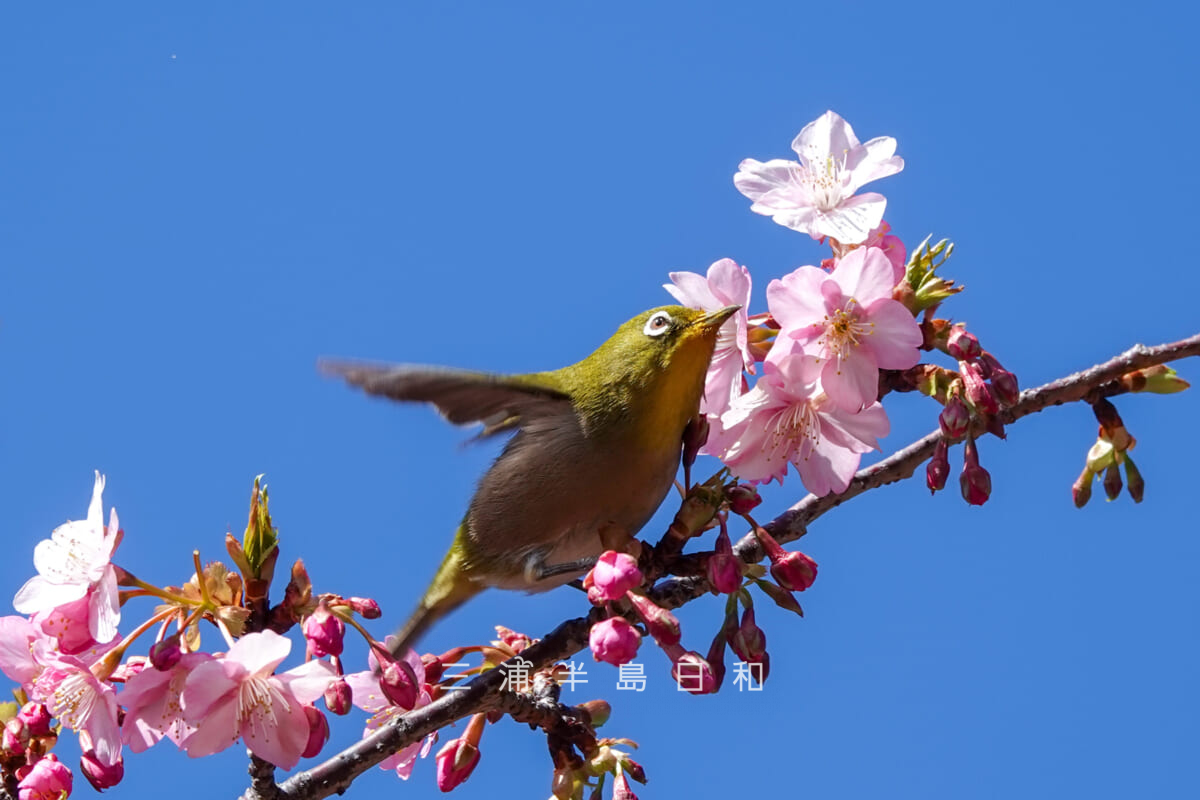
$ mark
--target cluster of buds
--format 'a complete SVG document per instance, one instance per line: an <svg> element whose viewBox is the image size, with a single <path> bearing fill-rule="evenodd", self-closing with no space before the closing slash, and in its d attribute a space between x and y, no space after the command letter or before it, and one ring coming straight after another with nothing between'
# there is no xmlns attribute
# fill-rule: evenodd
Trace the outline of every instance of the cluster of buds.
<svg viewBox="0 0 1200 800"><path fill-rule="evenodd" d="M583 583L590 601L595 605L604 606L623 599L628 601L644 623L649 634L663 647L677 645L681 637L680 625L673 614L635 590L642 585L643 577L636 560L630 555L607 550L598 560L596 565L585 577ZM622 616L613 615L594 624L589 634L589 646L596 660L616 665L627 663L636 656L642 636L635 626Z"/></svg>
<svg viewBox="0 0 1200 800"><path fill-rule="evenodd" d="M1119 497L1122 488L1127 487L1130 495L1136 503L1140 503L1144 495L1144 479L1127 452L1136 445L1136 440L1128 431L1114 405L1105 398L1093 403L1093 409L1099 424L1098 438L1089 450L1083 471L1072 486L1072 495L1075 506L1081 508L1091 499L1093 481L1098 474L1103 476L1102 482L1107 499L1111 501ZM1123 465L1125 472L1126 481L1122 482L1121 471Z"/></svg>
<svg viewBox="0 0 1200 800"><path fill-rule="evenodd" d="M644 768L621 747L637 747L635 742L623 738L600 738L581 757L567 748L557 748L553 751L555 766L552 781L552 800L582 800L586 797L599 798L604 780L608 775L613 775L613 787L612 800L638 800L629 783L630 779L643 784L647 781Z"/></svg>
<svg viewBox="0 0 1200 800"><path fill-rule="evenodd" d="M1072 495L1075 506L1082 508L1091 498L1094 479L1101 475L1107 500L1115 500L1124 487L1137 504L1143 500L1145 484L1143 477L1128 453L1137 442L1128 431L1115 407L1109 400L1102 398L1093 403L1093 410L1099 425L1098 438L1089 450L1083 470L1072 486ZM1124 374L1116 382L1123 390L1133 393L1173 394L1189 388L1190 384L1176 374L1175 370L1165 365L1156 365ZM1123 482L1121 474L1122 467L1126 475Z"/></svg>
<svg viewBox="0 0 1200 800"><path fill-rule="evenodd" d="M964 460L960 483L963 498L971 505L982 505L991 494L990 476L980 464L978 450L972 430L974 421L979 419L989 432L1000 438L1006 437L999 411L1016 403L1020 393L1016 376L1001 365L994 355L982 348L977 338L961 325L938 319L925 322L926 346L942 350L958 361L958 373L931 365L922 365L912 371L910 379L915 387L944 404L938 420L941 437L926 468L926 483L932 493L944 489L950 475L949 444L965 439Z"/></svg>

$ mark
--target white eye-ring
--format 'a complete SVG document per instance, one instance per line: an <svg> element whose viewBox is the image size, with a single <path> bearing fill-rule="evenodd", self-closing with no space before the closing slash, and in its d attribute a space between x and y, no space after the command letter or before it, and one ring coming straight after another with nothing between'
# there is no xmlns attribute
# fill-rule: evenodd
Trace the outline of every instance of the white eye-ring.
<svg viewBox="0 0 1200 800"><path fill-rule="evenodd" d="M673 321L672 317L663 310L652 315L648 320L644 327L643 331L646 336L657 337L662 335L671 328Z"/></svg>

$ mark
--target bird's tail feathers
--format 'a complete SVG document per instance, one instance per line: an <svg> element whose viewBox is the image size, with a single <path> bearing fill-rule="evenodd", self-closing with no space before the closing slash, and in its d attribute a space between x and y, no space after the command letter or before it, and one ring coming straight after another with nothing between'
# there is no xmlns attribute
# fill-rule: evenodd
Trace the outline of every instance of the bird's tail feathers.
<svg viewBox="0 0 1200 800"><path fill-rule="evenodd" d="M459 538L462 534L461 528L456 535L455 545L449 551L415 610L389 643L389 648L394 655L400 656L416 645L423 634L436 622L482 590L482 586L465 574Z"/></svg>

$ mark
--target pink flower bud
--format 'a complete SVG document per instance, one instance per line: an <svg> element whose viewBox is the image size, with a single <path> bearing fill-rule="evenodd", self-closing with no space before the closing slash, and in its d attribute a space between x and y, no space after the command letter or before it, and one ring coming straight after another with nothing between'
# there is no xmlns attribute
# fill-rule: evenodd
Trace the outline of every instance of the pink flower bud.
<svg viewBox="0 0 1200 800"><path fill-rule="evenodd" d="M28 729L31 736L44 736L50 734L50 726L51 716L46 706L40 703L28 702L18 712L17 718L21 720Z"/></svg>
<svg viewBox="0 0 1200 800"><path fill-rule="evenodd" d="M998 367L992 370L991 383L993 393L999 402L1005 406L1012 406L1018 402L1020 394L1017 378L1014 374L1002 368Z"/></svg>
<svg viewBox="0 0 1200 800"><path fill-rule="evenodd" d="M749 513L763 501L755 486L748 484L738 484L727 489L725 494L731 510L734 514L743 515Z"/></svg>
<svg viewBox="0 0 1200 800"><path fill-rule="evenodd" d="M499 641L516 653L520 653L526 648L532 644L533 640L528 635L515 631L503 626L497 625L496 630ZM446 661L447 656L443 653L442 660L449 663L457 660L458 655Z"/></svg>
<svg viewBox="0 0 1200 800"><path fill-rule="evenodd" d="M632 791L630 787L624 771L618 771L614 781L612 800L638 800L636 794Z"/></svg>
<svg viewBox="0 0 1200 800"><path fill-rule="evenodd" d="M991 486L990 475L979 463L977 447L973 438L967 438L964 450L964 465L960 478L960 483L963 497L970 505L983 505L990 496Z"/></svg>
<svg viewBox="0 0 1200 800"><path fill-rule="evenodd" d="M636 656L640 643L641 636L633 625L622 617L614 617L600 621L591 627L589 635L589 646L595 660L619 666L630 661Z"/></svg>
<svg viewBox="0 0 1200 800"><path fill-rule="evenodd" d="M950 472L950 466L948 458L948 446L944 438L936 443L934 453L928 464L926 473L927 485L931 492L936 492L944 489Z"/></svg>
<svg viewBox="0 0 1200 800"><path fill-rule="evenodd" d="M727 594L737 591L742 583L742 563L733 553L728 530L723 526L717 539L714 552L708 559L706 563L706 576L710 585L716 593Z"/></svg>
<svg viewBox="0 0 1200 800"><path fill-rule="evenodd" d="M437 769L437 785L442 792L449 792L468 779L480 759L480 752L476 746L468 743L465 736L449 741L436 755Z"/></svg>
<svg viewBox="0 0 1200 800"><path fill-rule="evenodd" d="M30 731L27 725L18 717L14 717L5 723L2 735L0 735L0 747L6 756L15 756L23 754L30 739Z"/></svg>
<svg viewBox="0 0 1200 800"><path fill-rule="evenodd" d="M168 671L177 665L182 657L183 653L180 634L174 634L154 644L150 650L150 664L159 671Z"/></svg>
<svg viewBox="0 0 1200 800"><path fill-rule="evenodd" d="M59 761L54 754L48 754L39 759L18 783L18 800L58 800L69 796L73 787L73 777L71 771Z"/></svg>
<svg viewBox="0 0 1200 800"><path fill-rule="evenodd" d="M353 695L351 686L343 677L339 677L329 684L324 693L324 699L327 709L332 713L338 716L348 714L352 707Z"/></svg>
<svg viewBox="0 0 1200 800"><path fill-rule="evenodd" d="M89 750L81 755L80 770L83 775L94 788L99 791L116 786L124 778L124 769L123 760L118 757L116 763L109 765L103 764L98 758L94 750Z"/></svg>
<svg viewBox="0 0 1200 800"><path fill-rule="evenodd" d="M676 645L680 641L681 632L678 620L671 612L657 605L645 596L629 593L628 597L637 612L647 624L647 630L660 646Z"/></svg>
<svg viewBox="0 0 1200 800"><path fill-rule="evenodd" d="M351 598L344 598L353 611L365 619L370 620L378 619L381 615L381 610L377 602L369 598L349 597Z"/></svg>
<svg viewBox="0 0 1200 800"><path fill-rule="evenodd" d="M939 416L939 426L944 437L952 440L956 440L966 435L969 429L970 421L970 414L966 405L956 393L947 402Z"/></svg>
<svg viewBox="0 0 1200 800"><path fill-rule="evenodd" d="M743 614L741 622L729 640L729 645L734 652L743 662L754 663L761 661L766 652L766 644L765 633L756 625L754 612L753 608L746 608Z"/></svg>
<svg viewBox="0 0 1200 800"><path fill-rule="evenodd" d="M381 664L380 679L380 688L385 697L394 705L404 709L412 709L418 699L419 689L416 676L411 666L402 660L397 660L389 656L384 658L377 652Z"/></svg>
<svg viewBox="0 0 1200 800"><path fill-rule="evenodd" d="M338 656L342 653L344 644L345 624L341 619L330 611L323 601L303 622L302 629L308 644L308 650L311 655L318 658L326 656Z"/></svg>
<svg viewBox="0 0 1200 800"><path fill-rule="evenodd" d="M591 571L585 576L583 584L588 593L589 600L596 605L620 599L629 591L640 586L643 580L642 574L638 568L636 559L629 555L609 550L603 553Z"/></svg>
<svg viewBox="0 0 1200 800"><path fill-rule="evenodd" d="M323 714L312 705L305 705L304 710L309 726L309 736L304 749L301 753L301 757L310 758L318 755L330 737L330 731L328 722Z"/></svg>
<svg viewBox="0 0 1200 800"><path fill-rule="evenodd" d="M982 350L977 338L959 325L952 327L948 337L947 346L947 352L954 358L961 361L973 361L981 356Z"/></svg>
<svg viewBox="0 0 1200 800"><path fill-rule="evenodd" d="M796 551L786 553L781 557L772 559L770 572L778 584L785 589L796 591L803 591L810 587L815 580L817 573L817 565L815 561L803 553Z"/></svg>
<svg viewBox="0 0 1200 800"><path fill-rule="evenodd" d="M694 651L686 651L674 659L671 674L681 690L694 694L709 694L715 692L717 688L716 676L710 664L699 654Z"/></svg>
<svg viewBox="0 0 1200 800"><path fill-rule="evenodd" d="M960 362L960 372L966 392L967 400L974 408L993 415L999 411L999 407L990 387L986 384L979 366L973 363Z"/></svg>

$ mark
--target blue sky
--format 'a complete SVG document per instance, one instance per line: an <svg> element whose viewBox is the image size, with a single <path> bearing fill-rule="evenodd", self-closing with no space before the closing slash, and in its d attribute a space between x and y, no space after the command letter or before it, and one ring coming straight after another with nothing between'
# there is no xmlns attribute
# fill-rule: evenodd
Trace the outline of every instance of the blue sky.
<svg viewBox="0 0 1200 800"><path fill-rule="evenodd" d="M376 403L316 374L319 355L352 356L516 372L557 367L586 355L628 316L667 301L665 273L732 257L753 271L758 312L768 280L823 256L817 245L752 213L730 179L740 159L783 157L801 125L832 107L864 138L895 135L907 169L873 187L889 197L888 221L911 246L930 232L959 244L947 273L969 288L948 306L1028 387L1087 366L1137 342L1158 343L1196 333L1198 277L1189 257L1197 207L1195 9L1183 4L1055 4L539 3L260 4L7 7L0 15L0 366L8 381L0 405L0 472L10 556L0 563L0 586L14 592L31 573L31 548L62 520L84 516L94 468L102 469L127 534L117 562L150 582L176 583L189 576L192 548L219 559L225 530L241 531L252 477L265 471L287 559L303 557L319 589L377 597L392 622L403 618L430 575L492 450L473 446L429 410ZM647 693L615 692L615 668L588 663L591 692L615 704L607 734L637 739L651 782L641 797L722 796L746 791L814 797L1178 797L1195 793L1200 609L1194 586L1200 543L1194 509L1197 394L1119 399L1147 483L1146 500L1070 506L1069 487L1096 432L1086 407L1055 408L979 444L995 490L985 508L967 508L952 490L932 499L918 480L876 491L820 519L803 545L822 567L802 621L759 605L773 660L766 691L695 698L673 691L662 654L646 649ZM163 744L129 763L114 797L230 795L245 786L242 752L197 762ZM585 609L582 596L565 589L537 597L492 592L428 636L430 650L483 639L497 622L537 635ZM507 721L486 732L480 767L458 796L548 796L550 769L543 739ZM932 403L891 397L894 450L935 425ZM431 761L407 785L373 771L348 796L435 796ZM703 650L721 616L713 597L684 611L685 644ZM780 511L803 492L796 480L770 493L764 510ZM357 734L358 718L334 728L343 743ZM148 606L129 608L125 631Z"/></svg>

